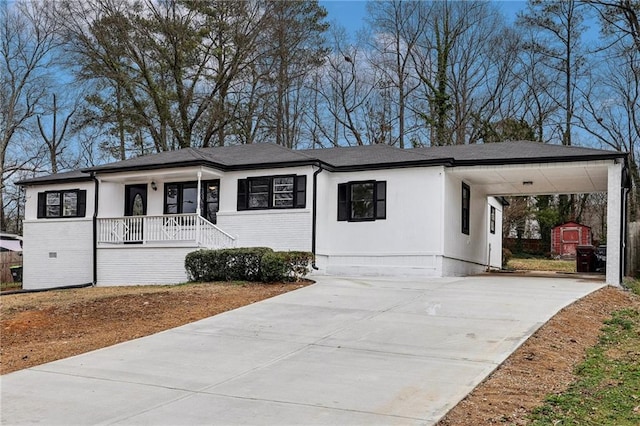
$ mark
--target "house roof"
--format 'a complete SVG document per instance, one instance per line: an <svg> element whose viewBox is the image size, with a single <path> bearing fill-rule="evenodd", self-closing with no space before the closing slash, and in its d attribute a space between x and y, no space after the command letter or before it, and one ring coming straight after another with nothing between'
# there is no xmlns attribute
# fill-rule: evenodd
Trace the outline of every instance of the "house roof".
<svg viewBox="0 0 640 426"><path fill-rule="evenodd" d="M233 146L202 148L186 148L174 151L168 151L156 154L137 157L131 159L85 169L84 172L107 172L152 169L168 167L181 167L197 165L210 165L225 170L237 168L267 167L276 165L298 163L307 163L314 160L298 152L272 143L259 143Z"/></svg>
<svg viewBox="0 0 640 426"><path fill-rule="evenodd" d="M488 165L534 163L574 161L617 158L627 156L621 152L571 146L555 145L529 141L512 141L510 142L464 145L455 145L419 148L415 148L414 151L437 158L453 158L456 165Z"/></svg>
<svg viewBox="0 0 640 426"><path fill-rule="evenodd" d="M451 166L517 164L595 160L625 157L626 153L587 148L553 145L524 141L499 143L418 148L404 150L383 144L363 146L329 148L310 150L292 150L275 144L267 143L205 148L188 148L139 157L76 171L63 173L24 180L17 184L43 184L64 181L85 181L90 179L90 172L95 174L156 169L173 167L208 166L223 170L240 170L285 167L300 165L321 165L325 168L336 171L346 171L436 165Z"/></svg>
<svg viewBox="0 0 640 426"><path fill-rule="evenodd" d="M64 172L48 175L27 179L22 180L17 182L18 185L29 184L44 184L60 182L79 182L90 181L92 176L79 170Z"/></svg>
<svg viewBox="0 0 640 426"><path fill-rule="evenodd" d="M297 151L322 162L330 168L337 169L347 169L351 170L361 168L410 166L433 163L442 164L450 162L451 158L442 158L429 155L428 151L420 152L417 150L408 150L396 148L385 144L378 144L374 145L312 149Z"/></svg>

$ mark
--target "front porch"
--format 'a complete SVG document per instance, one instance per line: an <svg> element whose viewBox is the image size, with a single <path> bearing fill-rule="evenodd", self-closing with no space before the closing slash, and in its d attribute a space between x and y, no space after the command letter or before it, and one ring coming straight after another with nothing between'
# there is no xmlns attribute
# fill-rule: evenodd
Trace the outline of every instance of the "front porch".
<svg viewBox="0 0 640 426"><path fill-rule="evenodd" d="M97 241L98 247L107 247L116 245L135 244L174 245L209 248L231 248L236 246L236 238L205 219L198 214L173 214L149 216L128 216L97 219Z"/></svg>

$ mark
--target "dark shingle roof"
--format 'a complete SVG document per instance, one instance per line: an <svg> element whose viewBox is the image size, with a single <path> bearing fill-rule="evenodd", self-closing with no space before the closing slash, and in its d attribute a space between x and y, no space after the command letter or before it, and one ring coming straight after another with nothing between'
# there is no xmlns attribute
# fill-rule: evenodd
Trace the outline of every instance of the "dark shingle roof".
<svg viewBox="0 0 640 426"><path fill-rule="evenodd" d="M25 184L42 184L53 183L62 181L67 182L73 182L90 181L92 176L79 170L74 171L64 172L48 175L42 176L34 178L26 179L16 182L18 185Z"/></svg>
<svg viewBox="0 0 640 426"><path fill-rule="evenodd" d="M198 148L187 148L174 151L168 151L152 155L148 155L86 169L86 171L104 172L111 171L139 170L166 167L180 167L196 165L212 165L224 170L247 166L266 166L284 163L307 162L313 160L297 152L278 145L267 143L253 144L222 147Z"/></svg>
<svg viewBox="0 0 640 426"><path fill-rule="evenodd" d="M268 143L206 148L189 148L148 155L77 171L24 180L18 184L41 184L60 181L89 180L89 172L104 173L137 170L143 170L200 165L210 166L223 170L241 170L319 164L328 169L348 171L416 166L439 165L451 166L517 164L576 161L619 158L627 155L619 152L579 147L554 145L525 141L499 143L418 148L405 150L382 144L378 145L330 148L311 150L293 150L274 144Z"/></svg>
<svg viewBox="0 0 640 426"><path fill-rule="evenodd" d="M508 164L573 161L578 161L582 159L604 159L621 157L626 154L618 152L588 148L547 144L529 141L514 141L510 142L464 145L455 145L419 148L412 150L433 158L453 158L456 165Z"/></svg>
<svg viewBox="0 0 640 426"><path fill-rule="evenodd" d="M344 147L327 148L311 150L304 150L298 151L304 154L321 161L333 168L352 168L378 166L382 165L389 167L404 165L413 165L417 163L427 164L429 157L423 154L413 150L406 150L397 148L384 144L375 145Z"/></svg>

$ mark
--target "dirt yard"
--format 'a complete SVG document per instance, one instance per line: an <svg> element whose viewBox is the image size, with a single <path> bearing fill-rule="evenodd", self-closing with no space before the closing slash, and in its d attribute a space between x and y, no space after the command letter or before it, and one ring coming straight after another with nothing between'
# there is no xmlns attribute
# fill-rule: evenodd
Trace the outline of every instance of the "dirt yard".
<svg viewBox="0 0 640 426"><path fill-rule="evenodd" d="M101 287L0 296L0 375L133 339L182 325L303 287L309 283L289 283L285 284L193 284L176 286Z"/></svg>
<svg viewBox="0 0 640 426"><path fill-rule="evenodd" d="M184 324L302 287L307 284L248 285L226 284L199 284L171 287L128 287L94 288L16 295L0 296L0 373L3 374L132 339ZM574 378L572 372L575 365L583 359L585 350L596 342L603 320L609 317L612 311L634 306L640 310L640 297L621 290L608 287L594 293L563 310L537 332L480 386L442 419L438 426L461 425L526 424L526 415L534 407L540 404L545 394L563 391Z"/></svg>
<svg viewBox="0 0 640 426"><path fill-rule="evenodd" d="M526 417L531 410L542 403L545 395L564 391L575 378L573 374L574 367L584 359L586 349L596 344L604 320L610 318L613 311L633 307L640 310L640 297L628 292L611 287L606 287L593 293L562 310L541 328L515 352L487 379L445 416L436 426L470 426L500 424L509 425L528 425Z"/></svg>

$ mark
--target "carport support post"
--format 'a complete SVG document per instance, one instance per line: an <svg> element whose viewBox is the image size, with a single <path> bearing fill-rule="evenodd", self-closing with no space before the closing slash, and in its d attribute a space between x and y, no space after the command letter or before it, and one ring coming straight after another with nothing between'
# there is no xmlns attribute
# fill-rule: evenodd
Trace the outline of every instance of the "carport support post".
<svg viewBox="0 0 640 426"><path fill-rule="evenodd" d="M622 274L621 266L622 252L622 231L624 226L622 213L624 207L622 197L622 171L623 165L621 160L616 160L613 164L609 165L608 170L607 218L607 240L606 283L610 285L620 286Z"/></svg>

